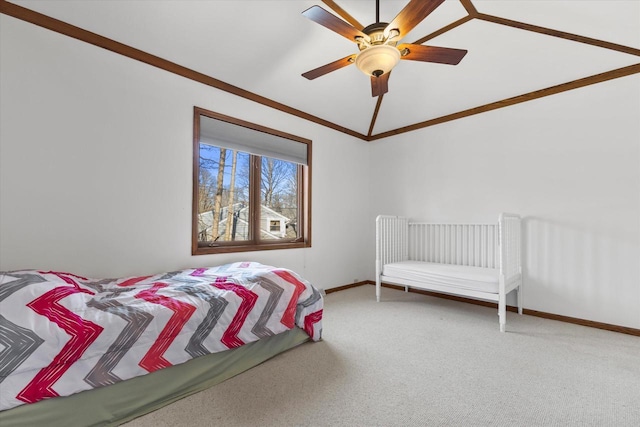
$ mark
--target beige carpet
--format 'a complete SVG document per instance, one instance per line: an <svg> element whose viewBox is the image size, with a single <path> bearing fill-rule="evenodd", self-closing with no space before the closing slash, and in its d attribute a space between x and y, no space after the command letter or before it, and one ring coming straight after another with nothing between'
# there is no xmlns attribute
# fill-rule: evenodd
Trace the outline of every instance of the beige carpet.
<svg viewBox="0 0 640 427"><path fill-rule="evenodd" d="M499 334L496 310L488 308L384 288L381 303L375 303L374 286L364 286L331 294L326 297L323 341L301 345L217 386L130 422L126 427L192 426L525 426L640 426L640 338L539 318L508 313L507 333Z"/></svg>

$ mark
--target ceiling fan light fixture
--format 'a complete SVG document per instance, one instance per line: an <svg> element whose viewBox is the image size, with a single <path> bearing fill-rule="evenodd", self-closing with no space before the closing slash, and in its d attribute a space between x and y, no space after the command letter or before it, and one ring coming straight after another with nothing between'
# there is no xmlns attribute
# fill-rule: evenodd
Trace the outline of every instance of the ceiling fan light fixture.
<svg viewBox="0 0 640 427"><path fill-rule="evenodd" d="M360 69L365 75L378 77L383 74L390 72L395 67L399 61L401 56L400 51L395 47L387 45L373 45L360 52L356 58L355 62L358 69Z"/></svg>

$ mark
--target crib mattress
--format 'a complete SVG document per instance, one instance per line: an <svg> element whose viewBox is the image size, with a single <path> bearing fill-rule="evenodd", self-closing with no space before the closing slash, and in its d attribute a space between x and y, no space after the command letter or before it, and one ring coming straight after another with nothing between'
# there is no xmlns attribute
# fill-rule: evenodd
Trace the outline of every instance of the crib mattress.
<svg viewBox="0 0 640 427"><path fill-rule="evenodd" d="M499 287L499 269L455 265L424 262L418 261L403 261L384 265L382 274L391 280L395 279L408 280L419 282L429 282L445 286L490 293L498 293Z"/></svg>

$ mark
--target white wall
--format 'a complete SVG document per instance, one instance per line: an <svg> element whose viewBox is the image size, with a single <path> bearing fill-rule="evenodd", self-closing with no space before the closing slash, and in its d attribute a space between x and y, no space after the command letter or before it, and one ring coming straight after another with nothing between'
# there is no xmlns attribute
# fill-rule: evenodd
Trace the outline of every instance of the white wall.
<svg viewBox="0 0 640 427"><path fill-rule="evenodd" d="M361 141L95 47L2 15L1 19L0 84L0 271L29 268L66 270L91 277L123 276L218 264L247 259L294 269L321 288L333 287L368 278L367 263L357 236L366 235L369 227L356 219L366 214L369 198L366 190L368 147ZM261 124L313 140L312 248L191 257L192 127L194 105Z"/></svg>
<svg viewBox="0 0 640 427"><path fill-rule="evenodd" d="M0 270L31 268L64 270L95 277L123 276L218 264L246 259L293 268L324 289L374 277L373 223L376 213L399 214L421 219L451 221L494 221L500 211L516 211L525 217L526 308L631 327L640 328L640 89L637 75L432 127L370 144L117 55L2 15L0 28ZM191 257L190 253L192 109L195 105L313 139L313 248Z"/></svg>
<svg viewBox="0 0 640 427"><path fill-rule="evenodd" d="M520 213L524 217L525 239L525 308L640 329L640 78L635 75L436 126L371 144L371 163L382 166L371 171L372 210L368 221L372 224L376 214L396 214L424 220L484 222L495 221L500 211Z"/></svg>

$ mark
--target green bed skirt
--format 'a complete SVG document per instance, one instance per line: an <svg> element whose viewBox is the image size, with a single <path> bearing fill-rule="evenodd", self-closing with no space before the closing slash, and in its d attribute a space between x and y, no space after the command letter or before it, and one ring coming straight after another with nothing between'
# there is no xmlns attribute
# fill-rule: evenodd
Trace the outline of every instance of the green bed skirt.
<svg viewBox="0 0 640 427"><path fill-rule="evenodd" d="M69 396L44 400L33 404L26 404L0 412L0 426L4 427L23 426L27 427L44 426L50 427L99 426L118 425L224 381L257 365L282 352L308 341L310 336L297 327L290 331L248 344L235 349L199 357L188 362L108 386L82 392Z"/></svg>

